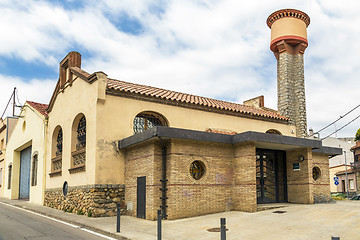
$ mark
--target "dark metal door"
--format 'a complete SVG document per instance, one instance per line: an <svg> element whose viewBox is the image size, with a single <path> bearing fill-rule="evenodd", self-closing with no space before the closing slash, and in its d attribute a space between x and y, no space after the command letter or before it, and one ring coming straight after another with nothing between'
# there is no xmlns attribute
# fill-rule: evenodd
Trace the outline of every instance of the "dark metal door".
<svg viewBox="0 0 360 240"><path fill-rule="evenodd" d="M264 203L287 202L286 173L285 154L280 151L258 149L256 156L256 169L257 203Z"/></svg>
<svg viewBox="0 0 360 240"><path fill-rule="evenodd" d="M145 219L146 215L146 176L142 176L144 177L137 177L137 217Z"/></svg>
<svg viewBox="0 0 360 240"><path fill-rule="evenodd" d="M30 179L31 159L31 146L21 151L20 156L20 172L19 191L19 199L29 199L30 185Z"/></svg>

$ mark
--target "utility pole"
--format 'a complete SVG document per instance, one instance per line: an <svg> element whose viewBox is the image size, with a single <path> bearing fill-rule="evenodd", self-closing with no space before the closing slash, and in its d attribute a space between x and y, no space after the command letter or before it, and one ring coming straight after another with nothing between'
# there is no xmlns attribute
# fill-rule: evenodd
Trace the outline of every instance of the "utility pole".
<svg viewBox="0 0 360 240"><path fill-rule="evenodd" d="M16 87L14 87L13 94L12 93L13 101L13 113L12 115L14 118L15 114L15 106L16 108L15 97Z"/></svg>
<svg viewBox="0 0 360 240"><path fill-rule="evenodd" d="M344 151L345 161L345 167L346 179L346 183L347 195L347 199L349 199L349 195L348 182L347 166L346 155L346 151Z"/></svg>

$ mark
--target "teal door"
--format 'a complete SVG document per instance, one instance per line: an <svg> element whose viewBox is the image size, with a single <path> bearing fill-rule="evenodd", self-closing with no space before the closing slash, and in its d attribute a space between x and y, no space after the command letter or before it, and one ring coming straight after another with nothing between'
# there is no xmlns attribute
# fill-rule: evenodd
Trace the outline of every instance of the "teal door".
<svg viewBox="0 0 360 240"><path fill-rule="evenodd" d="M20 158L20 172L19 191L19 199L29 199L30 185L30 179L31 159L31 146L21 151Z"/></svg>

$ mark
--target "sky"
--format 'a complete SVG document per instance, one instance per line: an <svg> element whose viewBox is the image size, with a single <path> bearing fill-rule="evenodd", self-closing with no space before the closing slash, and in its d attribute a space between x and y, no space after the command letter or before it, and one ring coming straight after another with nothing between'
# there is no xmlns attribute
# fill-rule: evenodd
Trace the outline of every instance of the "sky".
<svg viewBox="0 0 360 240"><path fill-rule="evenodd" d="M360 2L355 0L347 0L345 5L342 1L326 0L255 0L249 1L227 0L102 0L0 0L0 114L2 114L14 88L17 88L18 104L22 104L27 100L48 104L58 78L59 62L71 51L79 51L82 56L82 69L90 73L103 70L110 78L239 103L256 96L265 95L265 107L277 109L276 59L269 48L271 31L266 24L267 17L276 10L287 8L296 8L310 15L311 22L307 30L309 45L304 54L306 97L308 128L312 128L315 132L344 115L349 111L359 105L360 77L360 13ZM354 119L360 115L360 106L336 123L320 133L320 137L325 137ZM356 131L360 126L360 117L337 133L334 137L354 137Z"/></svg>

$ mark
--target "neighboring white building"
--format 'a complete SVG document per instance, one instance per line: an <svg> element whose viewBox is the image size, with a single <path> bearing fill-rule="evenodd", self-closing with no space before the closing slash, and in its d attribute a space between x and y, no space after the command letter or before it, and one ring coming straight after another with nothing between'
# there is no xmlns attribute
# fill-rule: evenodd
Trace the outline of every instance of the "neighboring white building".
<svg viewBox="0 0 360 240"><path fill-rule="evenodd" d="M354 138L336 138L330 137L323 140L322 139L323 145L324 146L335 147L342 148L344 152L345 150L346 152L346 161L348 165L354 162L354 158L353 154L350 150L355 144ZM339 155L329 159L329 167L333 167L345 164L345 154L344 153L341 155Z"/></svg>

